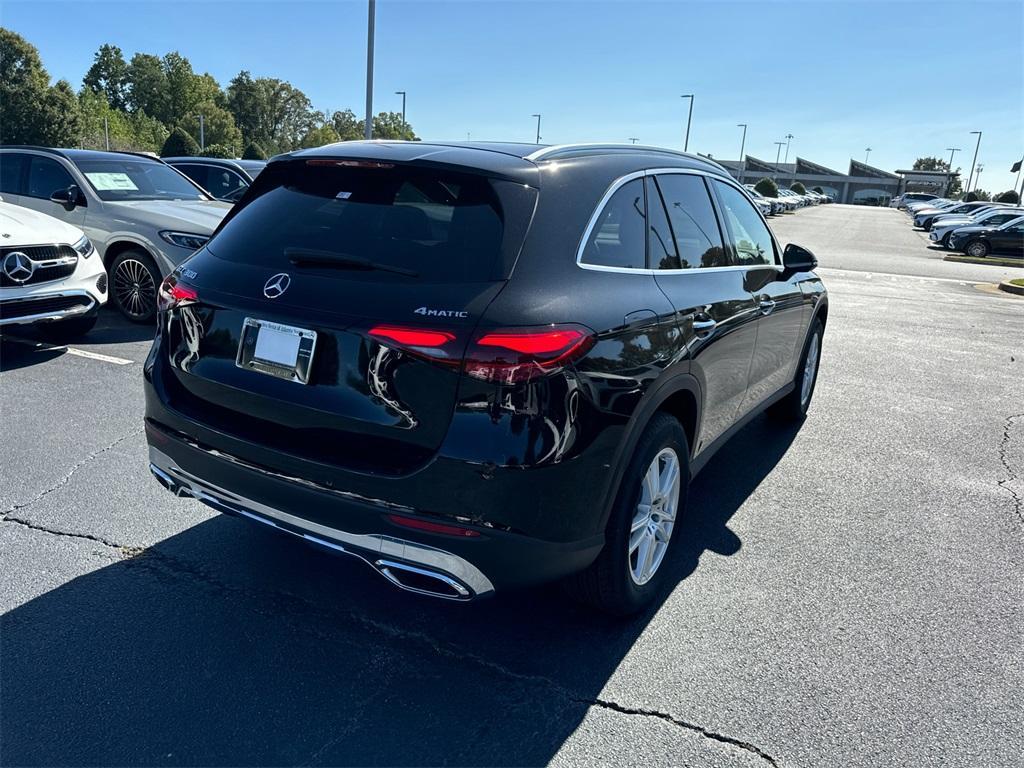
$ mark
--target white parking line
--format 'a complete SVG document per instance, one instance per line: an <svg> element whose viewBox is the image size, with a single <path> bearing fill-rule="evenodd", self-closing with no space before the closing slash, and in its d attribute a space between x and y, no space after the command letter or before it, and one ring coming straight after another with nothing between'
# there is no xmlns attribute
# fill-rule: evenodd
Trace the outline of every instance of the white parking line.
<svg viewBox="0 0 1024 768"><path fill-rule="evenodd" d="M127 359L102 354L64 345L53 345L41 342L34 341L11 336L4 336L6 340L10 341L42 350L65 350L67 354L113 364L118 365L128 365L133 363L134 361Z"/></svg>

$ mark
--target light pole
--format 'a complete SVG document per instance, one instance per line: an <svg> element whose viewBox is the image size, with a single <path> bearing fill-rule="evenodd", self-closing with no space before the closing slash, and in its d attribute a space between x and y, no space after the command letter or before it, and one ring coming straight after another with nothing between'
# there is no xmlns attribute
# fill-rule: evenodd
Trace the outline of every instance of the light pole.
<svg viewBox="0 0 1024 768"><path fill-rule="evenodd" d="M947 196L950 192L953 184L953 173L952 169L953 165L953 159L956 152L962 150L959 148L945 148L951 152L948 170L949 176L946 191Z"/></svg>
<svg viewBox="0 0 1024 768"><path fill-rule="evenodd" d="M978 163L976 167L975 180L974 178L975 185L975 189L980 188L980 176L984 168L984 164Z"/></svg>
<svg viewBox="0 0 1024 768"><path fill-rule="evenodd" d="M692 117L694 98L694 94L685 94L681 96L681 98L690 99L688 115L687 126L684 143L684 151L688 151L688 143L690 132Z"/></svg>
<svg viewBox="0 0 1024 768"><path fill-rule="evenodd" d="M788 164L788 153L790 149L790 142L794 135L790 133L791 134L786 134L785 138L787 139L786 146L785 158L784 162Z"/></svg>
<svg viewBox="0 0 1024 768"><path fill-rule="evenodd" d="M630 137L629 140L631 143L635 145L638 141L638 138L636 137Z"/></svg>
<svg viewBox="0 0 1024 768"><path fill-rule="evenodd" d="M541 122L541 114L533 114L531 116L536 118L537 122L536 129L536 139L535 143L540 145L541 136L540 132Z"/></svg>
<svg viewBox="0 0 1024 768"><path fill-rule="evenodd" d="M777 147L777 155L775 165L775 175L777 178L778 172L779 158L780 158L782 146L784 146L786 142L779 141L775 143Z"/></svg>
<svg viewBox="0 0 1024 768"><path fill-rule="evenodd" d="M201 150L205 150L205 123L203 114L199 114L200 147Z"/></svg>
<svg viewBox="0 0 1024 768"><path fill-rule="evenodd" d="M395 94L397 95L401 95L402 99L402 110L401 110L403 126L406 122L406 91L396 91Z"/></svg>
<svg viewBox="0 0 1024 768"><path fill-rule="evenodd" d="M748 126L747 124L737 124L737 127L742 127L743 129L740 154L740 174L739 180L742 185L745 175L745 157L744 153L745 149L745 139Z"/></svg>
<svg viewBox="0 0 1024 768"><path fill-rule="evenodd" d="M972 191L971 181L973 180L974 172L979 148L982 135L982 131L973 131L969 133L972 135L976 134L978 137L976 144L976 148L972 162L972 166L967 187L965 193Z"/></svg>
<svg viewBox="0 0 1024 768"><path fill-rule="evenodd" d="M372 139L372 110L373 88L374 42L375 8L375 0L368 0L367 54L366 85L366 97L364 135L365 140Z"/></svg>
<svg viewBox="0 0 1024 768"><path fill-rule="evenodd" d="M869 163L868 162L869 157L870 153L873 149L869 147L865 149L866 154L865 157L865 164Z"/></svg>

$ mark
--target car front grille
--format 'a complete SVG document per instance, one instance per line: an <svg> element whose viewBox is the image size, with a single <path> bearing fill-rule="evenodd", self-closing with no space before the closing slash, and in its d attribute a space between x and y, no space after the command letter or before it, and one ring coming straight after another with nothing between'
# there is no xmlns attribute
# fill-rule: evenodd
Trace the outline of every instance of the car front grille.
<svg viewBox="0 0 1024 768"><path fill-rule="evenodd" d="M93 302L88 296L83 295L79 296L45 296L37 298L5 302L0 302L0 320L9 320L66 311L79 307L89 307Z"/></svg>
<svg viewBox="0 0 1024 768"><path fill-rule="evenodd" d="M33 285L66 278L73 274L77 266L78 258L77 252L70 245L38 245L22 247L8 247L0 248L0 287L16 287L24 285ZM37 263L33 273L29 279L23 282L16 281L10 278L2 268L3 263L8 254L14 252L24 253L30 260ZM49 266L40 266L39 261L44 263L59 259L67 259L66 263Z"/></svg>

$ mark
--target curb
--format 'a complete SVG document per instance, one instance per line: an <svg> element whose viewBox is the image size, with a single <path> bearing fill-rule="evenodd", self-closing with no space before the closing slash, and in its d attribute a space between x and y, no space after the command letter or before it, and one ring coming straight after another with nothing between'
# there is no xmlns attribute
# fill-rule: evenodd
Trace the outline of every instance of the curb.
<svg viewBox="0 0 1024 768"><path fill-rule="evenodd" d="M1016 285L1008 281L1003 281L998 284L999 289L1012 294L1024 296L1024 286L1020 285Z"/></svg>
<svg viewBox="0 0 1024 768"><path fill-rule="evenodd" d="M963 255L948 255L943 257L944 261L1010 267L1024 267L1024 259L1003 258L992 256L979 258Z"/></svg>

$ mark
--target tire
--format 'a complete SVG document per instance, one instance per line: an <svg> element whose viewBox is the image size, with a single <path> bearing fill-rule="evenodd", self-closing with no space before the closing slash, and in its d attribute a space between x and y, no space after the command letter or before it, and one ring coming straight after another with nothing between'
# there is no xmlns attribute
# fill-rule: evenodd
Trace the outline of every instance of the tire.
<svg viewBox="0 0 1024 768"><path fill-rule="evenodd" d="M627 616L645 609L665 588L666 562L671 558L674 533L685 510L689 480L689 448L686 436L678 420L666 413L656 413L645 429L625 472L605 530L605 545L597 559L587 569L566 579L565 587L573 598L614 616ZM669 487L655 491L653 505L647 502L652 493L645 487L645 481L656 464L663 480ZM641 552L650 553L651 558L646 569L640 561ZM669 483L673 465L675 473L675 483Z"/></svg>
<svg viewBox="0 0 1024 768"><path fill-rule="evenodd" d="M964 248L964 253L975 258L983 258L988 256L989 250L988 244L980 240L974 240L967 243Z"/></svg>
<svg viewBox="0 0 1024 768"><path fill-rule="evenodd" d="M798 422L805 418L812 399L818 373L823 336L823 325L819 319L815 319L810 331L798 364L794 380L794 389L788 394L768 409L768 414L779 421Z"/></svg>
<svg viewBox="0 0 1024 768"><path fill-rule="evenodd" d="M38 325L40 335L50 340L61 341L81 338L90 332L96 324L98 317L95 313L90 316L81 317Z"/></svg>
<svg viewBox="0 0 1024 768"><path fill-rule="evenodd" d="M117 255L109 267L110 287L110 297L121 314L131 322L151 324L155 321L157 290L162 278L158 269L149 254L140 249L129 249Z"/></svg>

